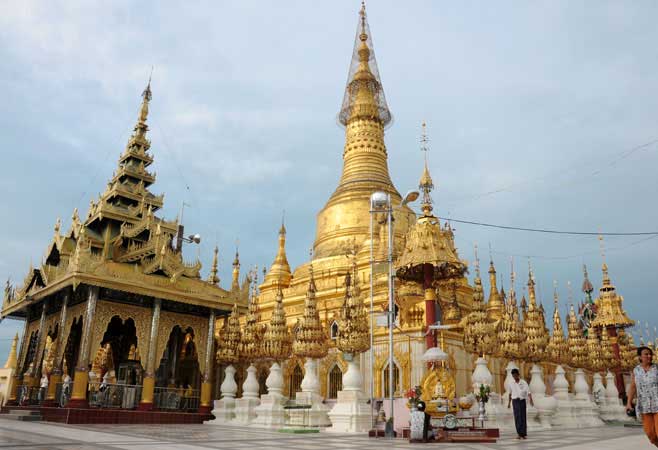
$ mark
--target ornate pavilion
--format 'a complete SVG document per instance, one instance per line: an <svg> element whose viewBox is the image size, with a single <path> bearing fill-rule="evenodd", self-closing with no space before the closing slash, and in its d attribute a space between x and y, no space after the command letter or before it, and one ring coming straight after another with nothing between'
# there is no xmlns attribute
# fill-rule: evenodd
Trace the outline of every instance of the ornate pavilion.
<svg viewBox="0 0 658 450"><path fill-rule="evenodd" d="M245 302L235 276L232 293L220 287L217 272L217 248L207 281L200 278L200 261L186 262L182 258L183 228L178 220L168 221L155 215L163 205L164 195L154 195L150 190L156 175L148 170L153 161L147 136L147 120L151 94L150 82L145 90L134 131L118 161L118 166L100 197L90 203L86 216L82 220L75 209L68 230L64 230L58 218L43 263L38 267L30 267L21 285L15 288L7 282L1 316L26 320L19 351L18 366L9 394L9 404L16 404L24 396L37 387L44 376L50 378L45 405L59 403L58 388L71 379L69 408L86 408L100 383L134 386L130 405L145 411L163 408L168 391L181 390L196 400L199 412L207 414L211 410L214 357L214 329L216 317L227 314L235 303Z"/></svg>

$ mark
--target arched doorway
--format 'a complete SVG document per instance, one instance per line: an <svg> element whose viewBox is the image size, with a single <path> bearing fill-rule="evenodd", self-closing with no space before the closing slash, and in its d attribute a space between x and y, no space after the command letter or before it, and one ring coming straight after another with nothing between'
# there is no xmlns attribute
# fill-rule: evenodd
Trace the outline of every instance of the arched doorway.
<svg viewBox="0 0 658 450"><path fill-rule="evenodd" d="M82 317L74 318L74 319L71 325L64 352L62 366L64 374L71 376L75 375L73 374L78 361L79 352L83 321Z"/></svg>
<svg viewBox="0 0 658 450"><path fill-rule="evenodd" d="M334 364L329 372L328 381L327 398L332 399L336 399L338 391L342 390L342 378L343 374L338 364Z"/></svg>
<svg viewBox="0 0 658 450"><path fill-rule="evenodd" d="M156 386L161 387L181 387L186 388L199 389L200 385L200 374L197 351L196 347L194 330L190 327L184 330L179 326L175 326L171 331L167 345L160 361L160 364L156 372Z"/></svg>
<svg viewBox="0 0 658 450"><path fill-rule="evenodd" d="M109 372L108 382L129 385L140 385L142 381L142 373L141 358L137 349L137 342L136 327L133 319L129 318L124 321L118 316L114 316L108 324L99 346L96 350L92 369L101 382L104 378L105 374Z"/></svg>
<svg viewBox="0 0 658 450"><path fill-rule="evenodd" d="M297 392L301 390L301 385L303 377L303 371L300 365L297 362L290 376L289 381L289 396L292 398L295 394Z"/></svg>
<svg viewBox="0 0 658 450"><path fill-rule="evenodd" d="M389 364L387 363L382 370L383 370L383 387L382 392L384 392L384 397L386 398L390 397L389 390L389 383L390 377ZM394 361L393 368L393 395L400 391L400 373L398 365Z"/></svg>

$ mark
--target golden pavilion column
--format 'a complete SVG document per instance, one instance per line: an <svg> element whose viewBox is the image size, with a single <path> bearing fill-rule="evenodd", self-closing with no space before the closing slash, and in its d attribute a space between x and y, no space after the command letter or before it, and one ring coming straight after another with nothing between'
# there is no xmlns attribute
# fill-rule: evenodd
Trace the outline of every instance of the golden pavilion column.
<svg viewBox="0 0 658 450"><path fill-rule="evenodd" d="M159 326L159 322L161 311L161 299L155 297L154 301L150 336L149 340L148 353L146 361L146 369L143 381L141 400L139 406L139 410L152 410L153 406L155 382L155 369L157 346L157 341Z"/></svg>
<svg viewBox="0 0 658 450"><path fill-rule="evenodd" d="M92 320L93 322L97 302L99 297L99 288L95 286L89 286L88 289L87 307L83 321L83 326L78 361L75 371L71 398L67 406L75 408L85 408L88 406L87 395L89 363L91 348Z"/></svg>
<svg viewBox="0 0 658 450"><path fill-rule="evenodd" d="M58 327L58 337L55 341L55 367L50 377L47 396L43 406L54 406L56 403L56 394L57 384L61 384L63 372L62 373L63 355L60 359L60 354L63 350L63 346L62 342L65 334L64 331L67 315L67 308L70 294L68 290L66 290L63 296Z"/></svg>
<svg viewBox="0 0 658 450"><path fill-rule="evenodd" d="M204 414L209 414L212 408L212 386L211 382L213 354L214 332L215 322L216 318L215 311L211 310L209 315L207 340L206 347L206 357L202 384L201 388L200 405L198 412Z"/></svg>
<svg viewBox="0 0 658 450"><path fill-rule="evenodd" d="M48 300L43 300L42 308L38 331L38 341L34 358L23 377L23 384L29 386L37 386L39 382L38 377L38 368L37 364L40 363L39 356L41 354L42 342L45 343L44 335L45 331L45 326L46 312L48 304Z"/></svg>
<svg viewBox="0 0 658 450"><path fill-rule="evenodd" d="M17 394L18 386L22 384L23 380L23 369L25 356L24 354L27 339L28 325L30 317L28 307L26 314L25 322L21 339L16 370L10 380L11 384L8 389L8 400L6 404L8 406L18 406Z"/></svg>

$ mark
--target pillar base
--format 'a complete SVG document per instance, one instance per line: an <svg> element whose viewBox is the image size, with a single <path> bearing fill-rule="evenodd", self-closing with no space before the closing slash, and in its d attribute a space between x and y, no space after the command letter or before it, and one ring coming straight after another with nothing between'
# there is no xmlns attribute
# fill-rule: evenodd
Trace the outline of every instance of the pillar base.
<svg viewBox="0 0 658 450"><path fill-rule="evenodd" d="M147 402L141 401L138 406L137 410L142 411L152 411L154 407L152 402Z"/></svg>
<svg viewBox="0 0 658 450"><path fill-rule="evenodd" d="M89 407L89 405L87 399L70 399L68 403L66 404L66 408L80 408L85 409Z"/></svg>
<svg viewBox="0 0 658 450"><path fill-rule="evenodd" d="M55 405L57 400L56 397L57 385L62 382L62 376L60 372L60 374L52 373L50 377L46 398L44 402L44 406Z"/></svg>
<svg viewBox="0 0 658 450"><path fill-rule="evenodd" d="M69 408L87 408L88 406L87 394L88 382L88 373L86 369L82 370L76 369L74 378L71 398L66 406Z"/></svg>
<svg viewBox="0 0 658 450"><path fill-rule="evenodd" d="M212 409L210 405L201 405L200 407L199 405L198 412L200 414L210 414Z"/></svg>
<svg viewBox="0 0 658 450"><path fill-rule="evenodd" d="M208 382L203 382L201 387L200 404L198 411L200 413L209 414L212 409L213 403L211 398L212 394L212 385Z"/></svg>

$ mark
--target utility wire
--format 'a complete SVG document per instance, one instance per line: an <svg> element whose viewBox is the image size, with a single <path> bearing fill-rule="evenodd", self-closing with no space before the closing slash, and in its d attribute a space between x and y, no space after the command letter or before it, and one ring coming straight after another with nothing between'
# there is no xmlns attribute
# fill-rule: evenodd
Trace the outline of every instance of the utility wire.
<svg viewBox="0 0 658 450"><path fill-rule="evenodd" d="M554 234L569 235L605 236L651 236L658 235L658 231L634 232L600 232L578 231L569 231L545 229L540 229L521 227L500 225L474 221L470 221L451 218L439 217L439 219L459 223L485 227L519 231Z"/></svg>

